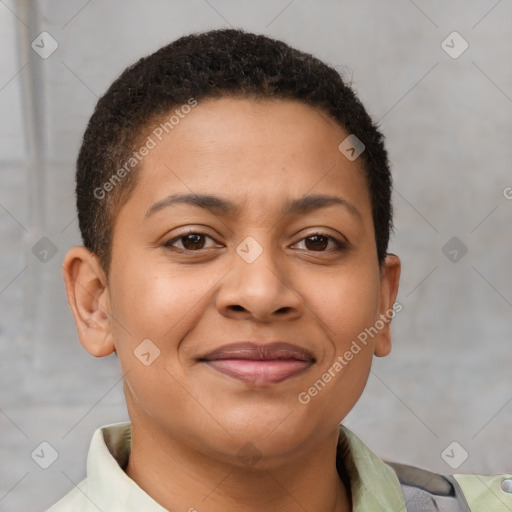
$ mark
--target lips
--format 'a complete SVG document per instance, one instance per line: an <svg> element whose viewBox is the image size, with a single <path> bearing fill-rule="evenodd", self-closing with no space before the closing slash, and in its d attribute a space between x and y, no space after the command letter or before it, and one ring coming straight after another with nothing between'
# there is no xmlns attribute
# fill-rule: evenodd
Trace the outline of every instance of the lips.
<svg viewBox="0 0 512 512"><path fill-rule="evenodd" d="M215 370L221 373L254 385L267 385L277 383L303 372L315 362L313 355L307 350L299 346L283 342L279 342L267 344L261 344L250 342L241 342L223 346L203 356L199 360Z"/></svg>

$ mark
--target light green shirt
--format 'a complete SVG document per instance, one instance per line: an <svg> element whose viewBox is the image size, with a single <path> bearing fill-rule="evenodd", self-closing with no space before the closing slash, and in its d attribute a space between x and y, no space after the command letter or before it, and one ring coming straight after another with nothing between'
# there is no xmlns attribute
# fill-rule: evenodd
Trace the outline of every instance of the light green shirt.
<svg viewBox="0 0 512 512"><path fill-rule="evenodd" d="M164 508L155 501L132 480L124 471L129 459L131 444L131 424L127 422L104 426L96 430L91 441L87 462L87 477L46 512L130 512L167 512ZM338 463L342 460L350 479L353 507L353 512L406 512L406 506L400 484L394 470L375 455L357 436L344 426L340 424L337 455ZM472 512L510 512L512 508L512 493L504 491L501 487L503 480L512 479L512 475L497 475L489 477L474 475L454 475L465 495Z"/></svg>

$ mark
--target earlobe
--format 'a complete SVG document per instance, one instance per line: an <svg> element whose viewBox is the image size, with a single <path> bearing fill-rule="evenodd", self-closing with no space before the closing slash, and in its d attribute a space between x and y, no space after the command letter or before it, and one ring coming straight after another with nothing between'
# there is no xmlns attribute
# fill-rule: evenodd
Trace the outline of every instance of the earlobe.
<svg viewBox="0 0 512 512"><path fill-rule="evenodd" d="M401 265L400 259L394 254L388 254L381 266L380 299L379 308L379 318L384 325L383 326L375 340L374 354L379 357L387 356L391 350L391 321L399 310L395 305L396 298L398 293Z"/></svg>
<svg viewBox="0 0 512 512"><path fill-rule="evenodd" d="M110 317L110 308L107 278L97 256L82 246L77 246L69 250L64 259L62 270L66 288L67 299L74 317L80 342L91 355L98 357L107 356L114 352L115 348L112 337Z"/></svg>

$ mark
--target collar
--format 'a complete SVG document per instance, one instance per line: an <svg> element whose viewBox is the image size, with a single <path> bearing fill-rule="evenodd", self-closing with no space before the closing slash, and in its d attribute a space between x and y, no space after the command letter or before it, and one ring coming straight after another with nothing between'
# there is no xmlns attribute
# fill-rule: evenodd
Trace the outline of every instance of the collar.
<svg viewBox="0 0 512 512"><path fill-rule="evenodd" d="M106 512L115 510L155 512L167 512L164 508L155 501L134 482L124 471L128 462L131 446L131 422L124 422L105 426L96 430L92 439L87 462L87 497L100 509ZM344 426L340 424L336 464L340 473L345 470L350 480L353 508L353 512L401 510L405 510L405 503L399 481L393 469L380 460L356 435Z"/></svg>
<svg viewBox="0 0 512 512"><path fill-rule="evenodd" d="M340 425L337 452L337 465L339 474L344 466L349 478L352 497L353 512L406 511L406 505L400 483L394 470L379 458L351 431L345 425Z"/></svg>

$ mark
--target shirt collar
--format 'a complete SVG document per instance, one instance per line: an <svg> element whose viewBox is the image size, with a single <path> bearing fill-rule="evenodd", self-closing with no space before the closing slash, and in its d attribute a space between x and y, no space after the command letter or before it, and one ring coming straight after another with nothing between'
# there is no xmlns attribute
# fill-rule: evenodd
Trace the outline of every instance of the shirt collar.
<svg viewBox="0 0 512 512"><path fill-rule="evenodd" d="M87 462L88 498L100 509L106 512L115 510L155 512L166 512L166 510L141 489L125 472L131 450L131 423L125 422L105 426L96 430L92 439ZM400 484L394 470L377 457L354 433L344 426L340 424L337 454L337 466L340 473L344 467L350 480L353 508L353 512L401 510L406 509Z"/></svg>
<svg viewBox="0 0 512 512"><path fill-rule="evenodd" d="M352 498L353 512L380 511L406 511L406 505L400 483L394 470L379 458L351 431L346 427L340 424L337 454L337 463L338 471L341 472L340 468L344 465L349 476Z"/></svg>
<svg viewBox="0 0 512 512"><path fill-rule="evenodd" d="M131 422L124 422L105 426L96 430L92 439L87 461L88 498L101 510L105 512L117 511L136 512L168 512L145 492L124 471L128 463L131 446Z"/></svg>

